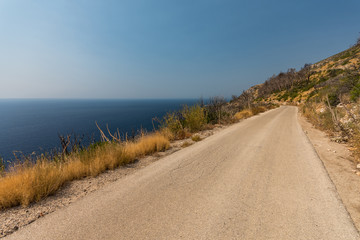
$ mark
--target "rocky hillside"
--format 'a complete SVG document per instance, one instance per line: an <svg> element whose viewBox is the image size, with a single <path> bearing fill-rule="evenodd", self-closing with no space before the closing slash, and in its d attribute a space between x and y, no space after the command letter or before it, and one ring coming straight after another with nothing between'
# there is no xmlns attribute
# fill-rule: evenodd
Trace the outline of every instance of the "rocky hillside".
<svg viewBox="0 0 360 240"><path fill-rule="evenodd" d="M332 135L334 140L339 141L350 141L353 145L359 159L360 159L360 37L356 44L350 48L342 52L314 64L306 64L298 71L292 68L271 77L262 84L256 85L245 91L238 97L234 97L230 105L238 109L245 109L255 105L265 105L271 103L299 105L302 112L314 125Z"/></svg>

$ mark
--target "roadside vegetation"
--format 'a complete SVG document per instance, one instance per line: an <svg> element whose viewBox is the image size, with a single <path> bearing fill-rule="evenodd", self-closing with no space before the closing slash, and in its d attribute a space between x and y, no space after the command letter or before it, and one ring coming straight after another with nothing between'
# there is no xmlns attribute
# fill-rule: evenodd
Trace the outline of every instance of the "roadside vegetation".
<svg viewBox="0 0 360 240"><path fill-rule="evenodd" d="M292 67L285 72L281 72L272 76L263 83L252 87L241 94L235 101L240 101L244 105L250 106L256 104L260 105L268 103L294 105L299 106L301 113L316 127L328 133L335 142L348 142L352 145L352 149L356 160L360 163L360 37L353 46L346 50L314 64L306 64L298 71ZM245 118L252 115L249 106L234 116L239 119Z"/></svg>
<svg viewBox="0 0 360 240"><path fill-rule="evenodd" d="M190 141L185 141L181 147L185 147L202 140L198 132L204 130L211 129L219 125L224 125L234 123L242 119L261 113L276 106L272 104L263 105L241 104L228 103L223 97L212 97L206 105L202 102L193 106L183 106L181 110L167 113L159 122L159 128L155 132L147 134L141 133L132 139L122 139L119 133L111 133L108 128L106 134L97 124L102 140L85 147L81 146L79 139L74 136L59 136L63 150L54 154L43 154L35 157L24 156L6 170L4 160L0 157L0 209L21 205L26 206L55 193L63 186L69 182L87 177L94 177L106 171L131 163L144 156L169 149L171 141L189 138Z"/></svg>
<svg viewBox="0 0 360 240"><path fill-rule="evenodd" d="M128 141L124 142L112 141L101 142L94 144L83 150L75 150L68 154L51 158L45 155L39 156L35 163L29 162L25 162L15 165L0 178L0 209L6 208L19 205L27 205L33 202L38 201L45 197L55 193L60 187L70 181L83 178L87 176L96 176L103 172L132 162L138 158L158 151L164 151L169 147L170 143L168 139L159 133L155 133L146 136L142 136L133 142Z"/></svg>

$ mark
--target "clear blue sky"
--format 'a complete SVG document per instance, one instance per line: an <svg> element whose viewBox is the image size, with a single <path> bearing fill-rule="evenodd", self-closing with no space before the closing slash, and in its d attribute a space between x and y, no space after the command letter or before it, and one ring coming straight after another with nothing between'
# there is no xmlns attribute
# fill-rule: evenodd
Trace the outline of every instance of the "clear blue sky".
<svg viewBox="0 0 360 240"><path fill-rule="evenodd" d="M0 0L0 98L194 98L218 95L229 97L233 94L238 95L250 86L263 82L273 74L294 67L298 69L305 63L313 63L343 50L353 44L360 35L360 0L228 0L87 0Z"/></svg>

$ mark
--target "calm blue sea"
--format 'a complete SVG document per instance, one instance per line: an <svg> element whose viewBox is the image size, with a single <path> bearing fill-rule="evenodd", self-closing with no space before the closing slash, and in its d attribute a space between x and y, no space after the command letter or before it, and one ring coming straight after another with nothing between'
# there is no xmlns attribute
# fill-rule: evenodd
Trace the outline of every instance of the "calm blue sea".
<svg viewBox="0 0 360 240"><path fill-rule="evenodd" d="M99 132L94 122L97 121L101 128L105 130L108 123L111 132L115 132L118 127L121 134L129 133L130 135L141 128L151 131L153 130L152 120L155 116L161 118L166 112L177 110L184 104L190 105L195 104L198 100L91 100L19 100L21 99L11 100L0 100L0 155L7 161L14 159L13 155L13 151L21 151L26 155L34 152L38 154L52 150L60 147L59 134L65 135L73 133L80 135L85 134L84 141L89 141L93 134L98 141L99 137Z"/></svg>

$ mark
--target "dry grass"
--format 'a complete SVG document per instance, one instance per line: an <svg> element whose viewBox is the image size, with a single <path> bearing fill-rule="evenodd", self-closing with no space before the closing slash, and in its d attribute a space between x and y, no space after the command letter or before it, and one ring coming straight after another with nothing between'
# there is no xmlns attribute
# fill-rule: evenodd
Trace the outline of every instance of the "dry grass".
<svg viewBox="0 0 360 240"><path fill-rule="evenodd" d="M190 141L186 141L180 146L184 148L185 148L192 145L194 143L188 142Z"/></svg>
<svg viewBox="0 0 360 240"><path fill-rule="evenodd" d="M167 150L170 144L168 137L158 133L140 137L136 142L116 143L102 143L97 146L93 146L84 151L72 153L64 158L62 162L55 162L42 156L33 164L25 163L21 165L13 167L10 171L0 178L0 209L21 205L27 205L33 202L38 201L45 197L53 194L62 186L69 181L82 178L88 176L95 176L109 169L113 169L117 167L131 162L140 157L159 151Z"/></svg>
<svg viewBox="0 0 360 240"><path fill-rule="evenodd" d="M330 134L336 131L336 126L332 118L331 113L328 108L325 107L325 105L308 103L301 106L301 110L303 114L303 116L307 118L314 126L321 130L325 131Z"/></svg>
<svg viewBox="0 0 360 240"><path fill-rule="evenodd" d="M360 163L360 128L359 123L355 123L345 126L344 129L338 129L332 118L330 111L323 106L323 105L311 103L306 104L301 106L302 113L304 117L305 117L317 128L328 133L330 136L335 134L336 132L347 136L350 138L350 142L353 148L352 149L353 155L356 161ZM341 111L335 109L335 110L341 117Z"/></svg>
<svg viewBox="0 0 360 240"><path fill-rule="evenodd" d="M238 120L245 119L251 117L253 114L251 110L249 109L245 109L235 114L234 117Z"/></svg>
<svg viewBox="0 0 360 240"><path fill-rule="evenodd" d="M234 115L234 117L236 120L240 120L245 119L263 112L265 112L268 110L273 109L279 107L279 105L271 104L272 105L260 106L255 106L249 109L243 109L242 111L238 112Z"/></svg>
<svg viewBox="0 0 360 240"><path fill-rule="evenodd" d="M195 142L201 141L203 139L199 136L201 135L195 135L190 138Z"/></svg>
<svg viewBox="0 0 360 240"><path fill-rule="evenodd" d="M264 112L268 110L266 107L262 106L258 106L251 108L252 114L255 115L259 114L260 113Z"/></svg>

